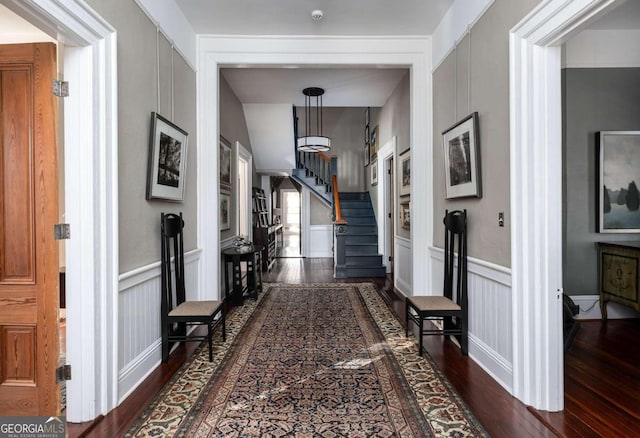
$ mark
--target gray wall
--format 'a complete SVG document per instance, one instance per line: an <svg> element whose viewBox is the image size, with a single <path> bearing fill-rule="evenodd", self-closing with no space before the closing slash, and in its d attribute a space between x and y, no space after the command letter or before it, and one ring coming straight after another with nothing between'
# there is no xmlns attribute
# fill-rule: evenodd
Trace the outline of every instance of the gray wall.
<svg viewBox="0 0 640 438"><path fill-rule="evenodd" d="M445 209L467 209L469 217L468 236L469 255L507 267L511 265L510 243L509 108L509 30L534 8L541 0L496 0L471 29L471 38L468 34L458 42L457 46L437 68L433 75L434 115L433 119L434 219L434 246L443 247L442 219ZM445 200L444 172L442 140L442 132L473 111L479 112L480 151L483 197ZM505 212L505 227L499 228L497 222L498 212Z"/></svg>
<svg viewBox="0 0 640 438"><path fill-rule="evenodd" d="M595 132L605 130L640 130L640 68L571 68L562 70L563 110L563 157L564 163L563 182L564 274L563 287L568 295L597 295L599 291L597 280L597 253L594 241L640 240L637 234L600 234L596 232L597 198L596 178L598 171L598 165Z"/></svg>
<svg viewBox="0 0 640 438"><path fill-rule="evenodd" d="M220 131L222 136L230 142L232 151L231 176L232 182L237 180L237 173L238 165L236 161L236 142L239 141L251 154L252 150L242 104L234 93L222 74L220 77L220 108L224 110L220 112ZM234 236L238 234L237 204L238 196L237 192L238 186L232 183L231 189L230 216L230 229L225 231L221 231L220 236L221 240ZM260 186L260 180L255 170L255 163L252 169L252 184L255 188Z"/></svg>
<svg viewBox="0 0 640 438"><path fill-rule="evenodd" d="M310 225L330 225L333 223L332 218L332 210L322 201L316 196L312 194L310 197Z"/></svg>
<svg viewBox="0 0 640 438"><path fill-rule="evenodd" d="M119 261L121 273L155 262L160 259L160 212L183 212L186 224L185 233L185 250L191 250L197 247L196 184L197 154L196 121L196 73L177 52L173 50L174 66L174 116L173 122L189 133L186 174L185 202L175 203L155 200L145 201L149 145L150 113L156 111L171 121L172 116L171 75L171 45L160 33L160 108L157 102L158 92L156 48L156 26L133 1L90 0L86 2L117 29L118 37L118 89L119 219Z"/></svg>
<svg viewBox="0 0 640 438"><path fill-rule="evenodd" d="M323 135L330 137L332 148L328 155L336 155L338 159L338 182L339 190L343 192L353 191L360 192L365 191L365 170L363 166L364 154L364 117L365 109L358 107L323 107ZM304 107L297 107L298 125L298 135L304 135L305 124Z"/></svg>
<svg viewBox="0 0 640 438"><path fill-rule="evenodd" d="M411 147L410 142L410 78L409 71L407 71L385 103L384 106L377 111L372 111L371 130L378 126L378 147L380 148L386 144L393 136L396 136L396 146L398 155L396 161L395 183L398 188L401 174L399 154L403 152ZM377 210L377 186L371 187L370 182L370 168L367 166L367 187L370 193L373 204L375 210ZM410 230L401 228L399 221L397 219L393 221L396 225L396 234L406 238L410 238ZM400 211L400 202L403 202L410 198L403 197L396 200L396 212ZM398 213L395 218L399 217Z"/></svg>

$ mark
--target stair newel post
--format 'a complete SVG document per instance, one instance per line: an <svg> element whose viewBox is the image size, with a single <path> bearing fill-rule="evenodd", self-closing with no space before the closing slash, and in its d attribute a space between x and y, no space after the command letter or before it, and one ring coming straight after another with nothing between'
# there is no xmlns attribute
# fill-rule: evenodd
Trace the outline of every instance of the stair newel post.
<svg viewBox="0 0 640 438"><path fill-rule="evenodd" d="M347 224L334 224L334 278L347 278L346 253Z"/></svg>

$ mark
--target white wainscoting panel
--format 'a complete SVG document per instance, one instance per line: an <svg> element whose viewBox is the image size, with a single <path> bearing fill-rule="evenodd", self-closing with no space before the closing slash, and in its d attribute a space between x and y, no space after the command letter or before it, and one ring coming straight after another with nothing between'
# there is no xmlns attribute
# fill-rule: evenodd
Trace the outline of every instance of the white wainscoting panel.
<svg viewBox="0 0 640 438"><path fill-rule="evenodd" d="M411 248L412 248L411 240L396 235L394 239L394 256L395 260L394 265L394 286L406 296L410 296L413 294L412 281L413 277L412 254Z"/></svg>
<svg viewBox="0 0 640 438"><path fill-rule="evenodd" d="M316 258L333 257L332 249L333 237L333 232L332 225L311 225L309 228L309 237L308 242L310 242L308 253L308 258Z"/></svg>
<svg viewBox="0 0 640 438"><path fill-rule="evenodd" d="M119 319L118 324L119 342L118 367L119 371L118 380L118 398L121 403L158 365L161 361L160 318L160 303L161 271L160 262L156 262L121 275L119 279ZM197 249L185 254L185 284L187 292L187 300L196 298L199 273L198 269L201 250Z"/></svg>
<svg viewBox="0 0 640 438"><path fill-rule="evenodd" d="M601 312L599 302L599 295L580 295L576 296L571 296L571 298L580 309L579 313L576 317L576 319L582 319L586 320L591 319L601 319ZM633 309L614 302L607 302L607 319L616 319L639 318L640 314Z"/></svg>
<svg viewBox="0 0 640 438"><path fill-rule="evenodd" d="M512 360L513 356L511 272L508 268L478 259L468 258L469 339L469 355L499 383L510 392L512 391ZM432 294L441 294L443 283L444 259L444 250L432 246L429 250L431 263L431 272L433 273ZM430 291L416 291L416 295L428 295Z"/></svg>

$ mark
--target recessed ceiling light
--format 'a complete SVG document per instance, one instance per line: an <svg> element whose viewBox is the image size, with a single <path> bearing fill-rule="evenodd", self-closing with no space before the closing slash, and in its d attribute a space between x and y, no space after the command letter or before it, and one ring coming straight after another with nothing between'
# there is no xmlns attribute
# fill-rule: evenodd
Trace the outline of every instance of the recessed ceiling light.
<svg viewBox="0 0 640 438"><path fill-rule="evenodd" d="M317 22L318 21L322 20L323 16L323 11L318 9L319 10L316 10L312 11L311 16L313 20Z"/></svg>

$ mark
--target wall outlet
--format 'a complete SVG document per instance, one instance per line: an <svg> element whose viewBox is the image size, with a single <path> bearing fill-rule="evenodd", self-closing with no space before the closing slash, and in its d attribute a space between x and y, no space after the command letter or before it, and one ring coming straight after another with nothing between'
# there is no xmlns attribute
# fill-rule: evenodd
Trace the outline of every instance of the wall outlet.
<svg viewBox="0 0 640 438"><path fill-rule="evenodd" d="M504 212L499 212L498 215L498 223L499 227L504 227Z"/></svg>

